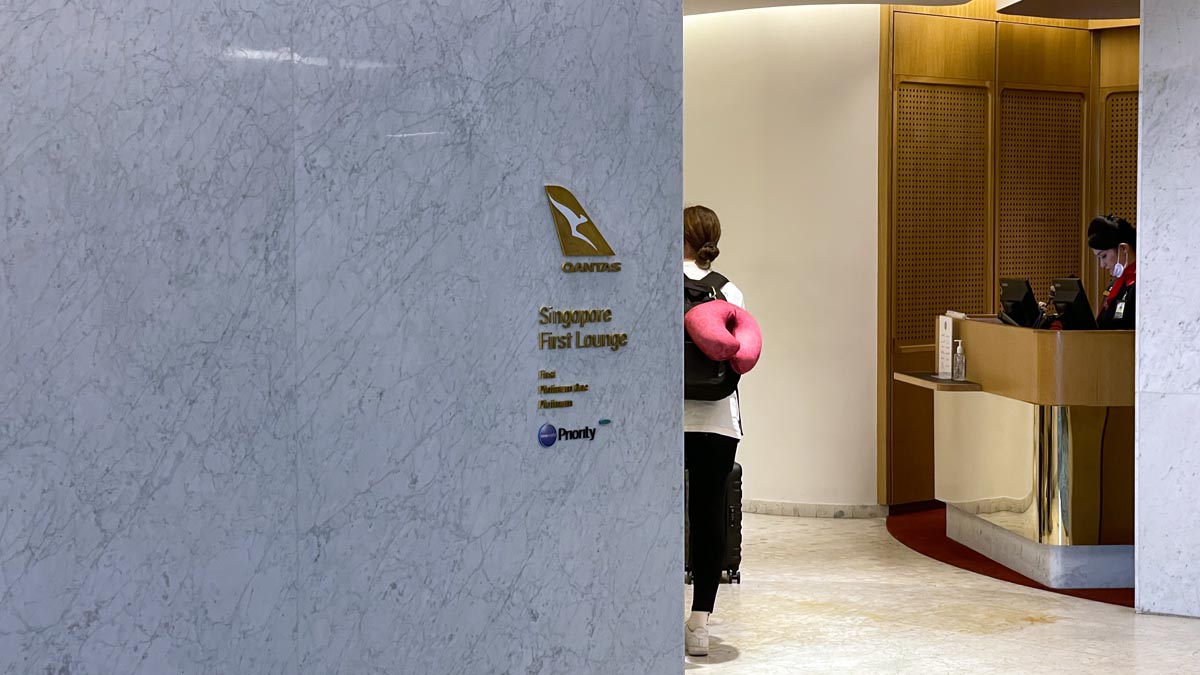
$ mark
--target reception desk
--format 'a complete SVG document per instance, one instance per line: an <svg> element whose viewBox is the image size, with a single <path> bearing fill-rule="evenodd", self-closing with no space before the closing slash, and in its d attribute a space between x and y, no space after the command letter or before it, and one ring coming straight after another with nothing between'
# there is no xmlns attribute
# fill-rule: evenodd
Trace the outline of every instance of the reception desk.
<svg viewBox="0 0 1200 675"><path fill-rule="evenodd" d="M988 317L954 320L955 339L961 339L967 358L966 383L947 383L926 375L896 374L896 379L934 389L934 496L947 504L947 533L951 538L1047 586L1058 588L1092 588L1133 586L1133 460L1134 334L1130 331L1046 331L1008 326Z"/></svg>

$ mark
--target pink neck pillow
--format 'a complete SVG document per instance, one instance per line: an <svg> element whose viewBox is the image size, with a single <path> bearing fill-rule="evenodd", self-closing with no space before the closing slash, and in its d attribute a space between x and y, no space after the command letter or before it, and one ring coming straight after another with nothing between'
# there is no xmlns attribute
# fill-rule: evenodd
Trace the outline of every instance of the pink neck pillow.
<svg viewBox="0 0 1200 675"><path fill-rule="evenodd" d="M761 354L762 338L760 327L756 321L747 311L723 300L714 300L695 306L684 316L685 329L700 350L709 358L715 361L729 361L733 370L741 375L749 372L756 364Z"/></svg>

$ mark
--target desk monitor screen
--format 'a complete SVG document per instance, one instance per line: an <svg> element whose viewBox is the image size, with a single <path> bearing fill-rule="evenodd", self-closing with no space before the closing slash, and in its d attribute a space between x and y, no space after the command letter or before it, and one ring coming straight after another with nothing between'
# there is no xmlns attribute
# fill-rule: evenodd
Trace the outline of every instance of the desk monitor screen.
<svg viewBox="0 0 1200 675"><path fill-rule="evenodd" d="M999 318L1007 323L1024 327L1035 327L1039 322L1041 312L1028 280L1003 278L999 280L1001 309Z"/></svg>
<svg viewBox="0 0 1200 675"><path fill-rule="evenodd" d="M1098 328L1096 321L1080 279L1076 278L1066 278L1052 280L1052 302L1058 315L1059 320L1064 330L1093 330Z"/></svg>

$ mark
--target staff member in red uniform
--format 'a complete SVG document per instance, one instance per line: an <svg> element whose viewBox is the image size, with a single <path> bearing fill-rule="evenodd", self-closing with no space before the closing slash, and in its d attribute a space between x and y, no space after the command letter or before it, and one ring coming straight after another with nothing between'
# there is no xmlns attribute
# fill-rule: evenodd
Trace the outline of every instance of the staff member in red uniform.
<svg viewBox="0 0 1200 675"><path fill-rule="evenodd" d="M1136 230L1127 220L1110 215L1093 218L1088 229L1088 244L1099 263L1113 278L1097 316L1098 328L1105 330L1131 330L1135 328L1136 237Z"/></svg>

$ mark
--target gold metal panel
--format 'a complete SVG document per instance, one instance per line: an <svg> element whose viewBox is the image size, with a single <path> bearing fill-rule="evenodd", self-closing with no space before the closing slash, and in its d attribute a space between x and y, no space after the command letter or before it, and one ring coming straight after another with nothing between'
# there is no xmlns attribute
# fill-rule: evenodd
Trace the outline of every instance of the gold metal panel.
<svg viewBox="0 0 1200 675"><path fill-rule="evenodd" d="M1030 25L1000 24L997 30L997 55L999 67L999 78L1000 82L1086 88L1090 86L1091 50L1091 34L1087 30Z"/></svg>
<svg viewBox="0 0 1200 675"><path fill-rule="evenodd" d="M1139 51L1140 29L1136 27L1099 31L1100 51L1099 76L1101 88L1126 87L1137 87L1139 83Z"/></svg>
<svg viewBox="0 0 1200 675"><path fill-rule="evenodd" d="M934 339L934 317L950 307L970 312L987 311L991 305L988 271L990 258L988 89L977 87L937 84L902 83L896 93L894 300L896 345L930 344Z"/></svg>
<svg viewBox="0 0 1200 675"><path fill-rule="evenodd" d="M988 81L994 78L995 50L995 24L990 22L968 21L945 17L900 13L896 13L894 23L895 51L893 68L896 75L979 81Z"/></svg>
<svg viewBox="0 0 1200 675"><path fill-rule="evenodd" d="M1104 121L1104 189L1105 203L1102 211L1120 216L1136 224L1137 205L1138 151L1138 119L1139 95L1137 91L1111 93L1105 100Z"/></svg>
<svg viewBox="0 0 1200 675"><path fill-rule="evenodd" d="M1038 406L1039 416L1038 444L1035 449L1037 460L1037 498L1035 502L1039 516L1039 542L1060 545L1096 545L1100 543L1099 528L1101 497L1101 451L1103 444L1105 408L1084 406Z"/></svg>
<svg viewBox="0 0 1200 675"><path fill-rule="evenodd" d="M1082 274L1084 218L1083 212L1085 171L1084 143L1085 97L1079 93L1006 89L1001 94L999 145L998 222L998 277L1029 279L1036 295L1045 301L1052 279Z"/></svg>

